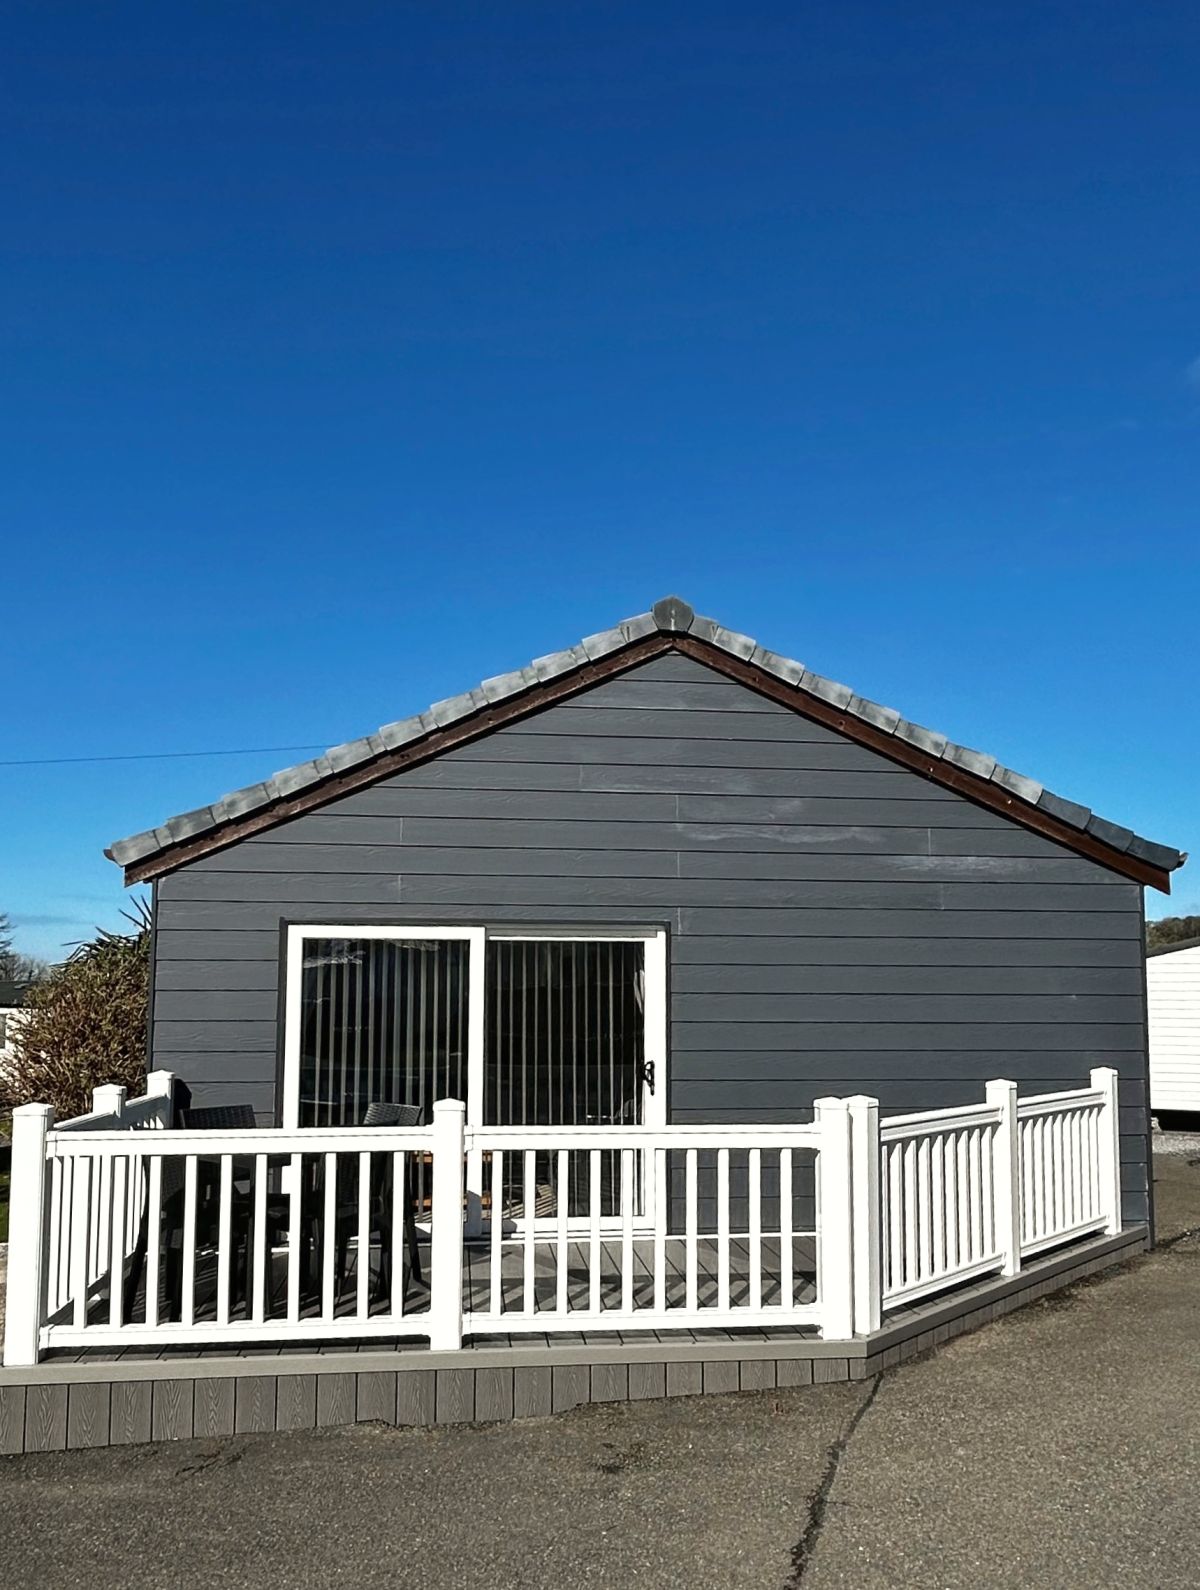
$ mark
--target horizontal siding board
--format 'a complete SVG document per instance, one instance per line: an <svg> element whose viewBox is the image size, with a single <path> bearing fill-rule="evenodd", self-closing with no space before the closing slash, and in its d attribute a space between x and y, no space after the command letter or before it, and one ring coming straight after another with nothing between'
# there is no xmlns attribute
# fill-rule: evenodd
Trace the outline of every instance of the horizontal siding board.
<svg viewBox="0 0 1200 1590"><path fill-rule="evenodd" d="M301 906L418 903L551 905L592 910L607 906L644 907L648 893L646 876L531 875L522 868L520 855L512 857L514 870L493 869L484 875L405 870L402 850L390 859L397 870L307 874L272 872L238 874L236 889L231 888L228 874L200 874L178 880L172 901L227 902ZM1122 909L1124 899L1122 887L1073 883L965 883L912 879L877 881L808 881L725 878L680 878L660 875L653 893L656 905L670 909L696 906L708 909L777 907L847 911L927 910L1050 911L1102 912Z"/></svg>
<svg viewBox="0 0 1200 1590"><path fill-rule="evenodd" d="M709 1114L725 1119L737 1111L739 1119L761 1118L763 1110L774 1109L791 1113L794 1118L811 1116L813 1099L826 1091L820 1079L780 1076L756 1082L739 1076L724 1080L698 1081L681 1077L675 1089L685 1102L672 1108L673 1117L679 1111L700 1112L688 1118L697 1119ZM945 1106L980 1103L980 1084L976 1077L927 1075L920 1067L909 1076L854 1078L855 1085L878 1099L882 1109L895 1112L922 1109L927 1086L934 1083ZM1023 1081L1021 1091L1029 1094L1087 1085L1087 1072L1058 1074L1058 1068L1043 1068L1042 1074Z"/></svg>
<svg viewBox="0 0 1200 1590"><path fill-rule="evenodd" d="M281 920L325 922L396 922L413 912L413 921L469 921L492 917L497 921L572 922L604 921L652 925L677 910L681 934L768 937L875 937L883 930L896 937L969 938L1076 938L1141 940L1141 920L1119 911L1040 910L945 909L869 904L837 907L716 905L671 907L655 890L647 890L641 904L611 898L621 891L597 886L596 880L561 880L561 890L534 887L554 880L511 880L512 888L496 887L482 900L465 879L417 880L391 903L345 900L343 912L331 911L332 901L235 901L206 901L176 902L171 922L186 920L191 928L239 928L267 933L277 932ZM512 899L511 894L534 895L535 899ZM561 895L556 902L545 897L552 892ZM444 919L433 908L446 907Z"/></svg>
<svg viewBox="0 0 1200 1590"><path fill-rule="evenodd" d="M1043 938L1068 937L1131 940L1140 944L1141 922L1126 912L1018 911L898 910L885 914L874 911L801 909L733 908L719 911L692 907L681 911L681 933L702 935L707 932L740 933L749 936L795 935L872 937L885 927L898 938L917 937Z"/></svg>
<svg viewBox="0 0 1200 1590"><path fill-rule="evenodd" d="M196 863L187 869L241 870L232 863L238 851L263 846L308 843L383 845L405 844L443 848L504 848L621 849L735 854L806 853L825 855L925 855L1071 859L1073 852L1027 830L1016 828L954 830L954 843L928 825L914 822L874 827L844 822L761 823L731 813L717 822L597 819L575 816L565 820L522 814L468 819L438 815L415 816L351 815L341 806L295 819ZM1112 875L1097 868L1098 880L1110 880ZM159 882L168 890L173 874Z"/></svg>
<svg viewBox="0 0 1200 1590"><path fill-rule="evenodd" d="M993 830L1007 820L994 812L924 785L916 798L736 794L713 795L613 790L566 790L422 789L414 785L387 783L343 797L337 805L344 815L408 819L412 818L513 819L555 822L686 823L729 823L832 827L923 827L931 824L960 829Z"/></svg>
<svg viewBox="0 0 1200 1590"><path fill-rule="evenodd" d="M654 757L660 769L784 770L803 775L828 772L864 772L880 778L921 779L919 775L897 763L883 762L876 752L846 740L832 739L822 743L788 738L723 738L706 732L703 714L686 736L655 735ZM575 768L648 769L646 737L598 733L590 724L595 715L591 713L578 732L540 733L535 724L507 729L450 752L427 765L477 769L503 764L529 768L547 764Z"/></svg>
<svg viewBox="0 0 1200 1590"><path fill-rule="evenodd" d="M825 1095L852 1081L855 1090L873 1094L876 1083L914 1077L931 1083L986 1072L988 1077L1017 1080L1022 1095L1037 1091L1057 1091L1086 1085L1091 1068L1098 1065L1127 1066L1132 1050L977 1050L965 1057L956 1050L902 1049L818 1052L799 1056L793 1051L749 1051L736 1049L699 1053L673 1049L672 1079L682 1097L689 1097L696 1084L712 1081L765 1082L801 1077Z"/></svg>
<svg viewBox="0 0 1200 1590"><path fill-rule="evenodd" d="M774 965L833 966L1062 967L1128 968L1141 966L1140 937L1117 940L1074 939L1064 935L1009 940L957 938L885 937L877 935L869 938L779 934L770 939L721 935L685 936L676 933L672 943L672 966ZM164 907L157 929L156 967L174 962L189 966L223 967L239 945L246 960L276 968L279 954L278 921L269 928L246 931L218 926L196 930L186 908L175 915ZM213 972L216 982L196 986L223 988L224 970ZM426 911L421 919L432 920L434 913ZM667 923L671 913L660 914Z"/></svg>
<svg viewBox="0 0 1200 1590"><path fill-rule="evenodd" d="M1139 995L1077 995L1049 994L1029 995L877 994L758 994L753 997L757 1024L828 1022L865 1022L899 1026L916 1021L1004 1025L1015 1023L1057 1024L1101 1023L1141 1027L1142 1007ZM725 1023L743 1020L746 995L737 992L676 994L675 1013L689 1022Z"/></svg>
<svg viewBox="0 0 1200 1590"><path fill-rule="evenodd" d="M1055 936L1014 939L970 938L883 937L878 934L873 938L861 938L779 935L772 939L720 936L679 936L672 946L673 967L740 967L746 966L945 968L1135 969L1140 977L1141 954L1140 939L1098 940Z"/></svg>
<svg viewBox="0 0 1200 1590"><path fill-rule="evenodd" d="M951 966L938 963L900 966L853 963L848 965L779 963L749 965L721 962L711 965L675 965L671 985L678 1006L697 996L754 998L758 1009L761 995L786 995L796 998L845 994L876 996L950 995L995 997L1004 994L1072 999L1082 995L1128 996L1140 1001L1140 972L1137 966L1109 968L1038 966Z"/></svg>
<svg viewBox="0 0 1200 1590"><path fill-rule="evenodd" d="M522 732L552 735L592 734L609 737L643 738L653 741L675 738L757 741L776 738L792 743L806 742L818 745L835 745L842 738L829 728L786 712L743 712L721 704L688 707L681 703L648 713L642 705L596 704L590 691L587 697L527 719Z"/></svg>
<svg viewBox="0 0 1200 1590"><path fill-rule="evenodd" d="M255 991L240 990L222 991L214 998L214 991L206 993L203 1005L197 1003L197 989L155 989L155 1022L200 1020L221 1022L264 1021L274 1024L277 1006L277 990L273 987Z"/></svg>
<svg viewBox="0 0 1200 1590"><path fill-rule="evenodd" d="M561 845L467 846L457 841L451 824L439 845L421 845L396 838L386 843L327 842L291 843L249 841L214 854L171 885L170 898L241 898L239 876L284 874L337 875L366 873L545 877L582 876L644 880L652 878L718 879L808 883L934 882L1012 887L1060 884L1097 888L1094 865L1081 858L935 857L925 854L837 853L654 849Z"/></svg>
<svg viewBox="0 0 1200 1590"><path fill-rule="evenodd" d="M1142 1028L1136 1023L1102 1024L1006 1022L998 1025L979 1022L822 1022L774 1023L750 1026L740 1022L674 1022L672 1034L673 1052L727 1051L736 1044L745 1050L781 1050L802 1053L813 1050L932 1049L961 1051L965 1058L1001 1039L1014 1049L1037 1050L1079 1049L1101 1047L1140 1052Z"/></svg>
<svg viewBox="0 0 1200 1590"><path fill-rule="evenodd" d="M791 709L735 682L721 678L706 670L689 680L662 681L640 675L634 670L623 676L603 682L574 700L577 710L600 710L622 707L639 711L716 711L796 719ZM804 720L806 730L817 726Z"/></svg>
<svg viewBox="0 0 1200 1590"><path fill-rule="evenodd" d="M574 767L542 761L530 763L438 760L406 775L405 791L493 792L526 791L549 795L572 792L635 793L751 797L774 795L808 799L874 799L953 803L959 798L950 790L907 773L903 768L866 770L822 769L802 773L781 768L687 766L668 761L653 767L595 763Z"/></svg>
<svg viewBox="0 0 1200 1590"><path fill-rule="evenodd" d="M450 817L487 820L509 818L579 821L669 822L677 820L679 796L671 793L607 792L472 789L466 790L424 790L409 783L392 781L341 798L338 810L348 815L395 817ZM760 820L747 812L745 820Z"/></svg>

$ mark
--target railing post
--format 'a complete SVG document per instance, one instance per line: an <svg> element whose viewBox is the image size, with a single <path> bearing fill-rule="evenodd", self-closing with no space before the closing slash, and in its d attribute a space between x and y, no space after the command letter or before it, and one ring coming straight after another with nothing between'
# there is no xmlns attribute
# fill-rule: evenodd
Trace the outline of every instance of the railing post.
<svg viewBox="0 0 1200 1590"><path fill-rule="evenodd" d="M93 1113L111 1114L120 1122L125 1106L127 1095L127 1089L124 1085L106 1084L93 1088L92 1103Z"/></svg>
<svg viewBox="0 0 1200 1590"><path fill-rule="evenodd" d="M855 1335L853 1248L853 1201L851 1143L851 1121L847 1100L829 1097L814 1101L814 1113L821 1135L817 1158L817 1216L818 1290L823 1338L842 1340Z"/></svg>
<svg viewBox="0 0 1200 1590"><path fill-rule="evenodd" d="M465 1103L455 1100L438 1100L433 1107L433 1143L430 1306L430 1343L432 1350L458 1350L462 1344L462 1279L463 1275Z"/></svg>
<svg viewBox="0 0 1200 1590"><path fill-rule="evenodd" d="M145 1091L147 1096L164 1098L169 1101L163 1126L170 1129L174 1123L174 1092L175 1074L167 1069L151 1071L147 1076Z"/></svg>
<svg viewBox="0 0 1200 1590"><path fill-rule="evenodd" d="M13 1111L10 1180L10 1225L3 1365L7 1367L35 1365L38 1361L46 1259L47 1174L46 1139L55 1115L52 1106L34 1103L18 1107Z"/></svg>
<svg viewBox="0 0 1200 1590"><path fill-rule="evenodd" d="M854 1331L858 1336L877 1330L881 1327L881 1233L879 1104L875 1098L858 1095L847 1099L851 1127L852 1225L853 1249Z"/></svg>
<svg viewBox="0 0 1200 1590"><path fill-rule="evenodd" d="M989 1105L998 1108L1000 1117L993 1139L993 1161L992 1168L993 1208L997 1246L1002 1256L1001 1275L1009 1276L1019 1273L1021 1262L1021 1174L1019 1124L1017 1108L1017 1083L999 1079L986 1082L986 1098Z"/></svg>
<svg viewBox="0 0 1200 1590"><path fill-rule="evenodd" d="M1112 1067L1094 1068L1090 1074L1091 1087L1105 1095L1098 1130L1099 1152L1098 1180L1107 1220L1105 1231L1109 1234L1118 1234L1122 1229L1120 1164L1120 1141L1118 1082L1118 1072Z"/></svg>

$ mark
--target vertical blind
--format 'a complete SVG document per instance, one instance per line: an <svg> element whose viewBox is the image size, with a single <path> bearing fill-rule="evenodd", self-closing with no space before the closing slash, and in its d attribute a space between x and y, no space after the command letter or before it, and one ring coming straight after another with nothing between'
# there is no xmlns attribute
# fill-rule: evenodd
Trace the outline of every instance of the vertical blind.
<svg viewBox="0 0 1200 1590"><path fill-rule="evenodd" d="M644 946L637 942L497 940L488 943L483 1122L490 1125L637 1124L641 1119L641 1084L644 1056Z"/></svg>
<svg viewBox="0 0 1200 1590"><path fill-rule="evenodd" d="M374 1101L422 1105L427 1113L438 1097L466 1098L467 1074L468 945L462 940L305 939L302 969L299 1121L301 1126L355 1125Z"/></svg>
<svg viewBox="0 0 1200 1590"><path fill-rule="evenodd" d="M305 940L302 962L299 1123L303 1126L355 1125L373 1101L418 1104L428 1112L436 1098L464 1099L486 1124L519 1125L640 1123L644 1056L645 958L641 942L494 940L487 944L483 1099L467 1100L468 944L462 940L320 938Z"/></svg>

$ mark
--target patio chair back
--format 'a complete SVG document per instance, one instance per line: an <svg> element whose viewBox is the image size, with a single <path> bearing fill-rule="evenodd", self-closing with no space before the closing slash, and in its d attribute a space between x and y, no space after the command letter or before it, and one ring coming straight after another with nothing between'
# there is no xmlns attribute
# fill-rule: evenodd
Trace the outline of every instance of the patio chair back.
<svg viewBox="0 0 1200 1590"><path fill-rule="evenodd" d="M380 1101L376 1101L368 1105L361 1124L366 1127L415 1127L420 1125L423 1109L418 1105L403 1105Z"/></svg>
<svg viewBox="0 0 1200 1590"><path fill-rule="evenodd" d="M257 1123L253 1107L248 1104L232 1104L228 1105L187 1108L180 1111L181 1127L204 1130L233 1130L254 1129Z"/></svg>

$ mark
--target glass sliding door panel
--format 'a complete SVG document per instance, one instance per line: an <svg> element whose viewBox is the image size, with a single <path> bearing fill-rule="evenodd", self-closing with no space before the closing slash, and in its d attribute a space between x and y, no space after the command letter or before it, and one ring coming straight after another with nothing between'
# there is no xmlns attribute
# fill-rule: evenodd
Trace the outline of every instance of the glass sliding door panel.
<svg viewBox="0 0 1200 1590"><path fill-rule="evenodd" d="M487 946L483 1121L490 1125L595 1125L634 1126L641 1124L645 1046L645 951L642 942L491 940ZM573 1151L570 1156L570 1188L564 1189L572 1216L586 1213L588 1154ZM605 1215L617 1213L618 1155L603 1153L602 1202ZM537 1155L538 1213L547 1213L554 1200L552 1155ZM519 1217L519 1192L506 1173L503 1195L507 1215Z"/></svg>
<svg viewBox="0 0 1200 1590"><path fill-rule="evenodd" d="M426 1120L436 1099L467 1098L468 944L463 940L357 939L349 937L304 939L302 955L299 1125L305 1127L357 1125L370 1103L378 1101L421 1106Z"/></svg>
<svg viewBox="0 0 1200 1590"><path fill-rule="evenodd" d="M485 1125L640 1124L644 1051L644 946L639 942L492 940L487 947L487 1003L484 1080L484 1121Z"/></svg>

